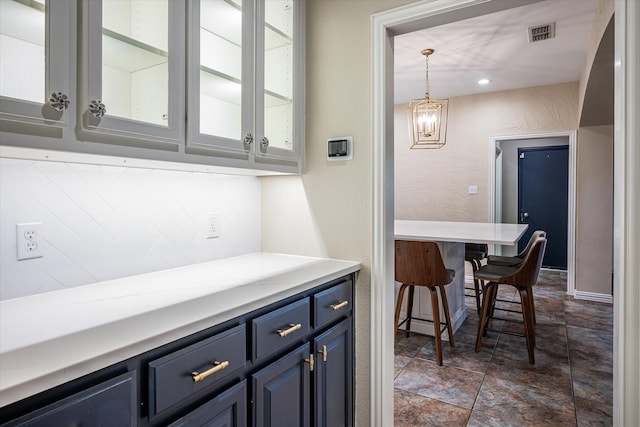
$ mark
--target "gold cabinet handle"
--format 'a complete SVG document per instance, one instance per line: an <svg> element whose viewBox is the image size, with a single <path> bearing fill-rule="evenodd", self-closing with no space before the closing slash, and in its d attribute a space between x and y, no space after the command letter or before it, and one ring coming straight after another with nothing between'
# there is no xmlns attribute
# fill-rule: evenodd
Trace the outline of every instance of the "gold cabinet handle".
<svg viewBox="0 0 640 427"><path fill-rule="evenodd" d="M309 359L304 359L305 362L309 364L310 370L310 372L313 372L314 370L314 363L315 365L314 359L314 355L312 354L311 353Z"/></svg>
<svg viewBox="0 0 640 427"><path fill-rule="evenodd" d="M300 324L290 324L290 326L288 329L282 330L281 329L277 330L277 334L278 333L280 337L284 337L297 330L301 329L302 325Z"/></svg>
<svg viewBox="0 0 640 427"><path fill-rule="evenodd" d="M347 299L336 304L331 304L330 306L332 310L337 310L349 304L348 303Z"/></svg>
<svg viewBox="0 0 640 427"><path fill-rule="evenodd" d="M229 362L227 361L219 362L215 361L213 367L209 369L204 372L200 373L196 371L192 372L191 374L194 382L198 382L213 374L222 370L229 366Z"/></svg>
<svg viewBox="0 0 640 427"><path fill-rule="evenodd" d="M318 350L318 353L322 355L322 358L325 363L327 360L327 349L326 345L323 345L322 348L322 350Z"/></svg>

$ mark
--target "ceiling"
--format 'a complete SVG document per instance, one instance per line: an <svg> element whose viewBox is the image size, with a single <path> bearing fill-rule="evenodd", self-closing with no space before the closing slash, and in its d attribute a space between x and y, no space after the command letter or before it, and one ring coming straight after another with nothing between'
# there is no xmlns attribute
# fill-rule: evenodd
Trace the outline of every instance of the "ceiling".
<svg viewBox="0 0 640 427"><path fill-rule="evenodd" d="M585 64L586 54L597 9L598 0L546 0L540 2L396 36L394 40L394 64L395 104L407 103L412 99L425 97L425 58L421 53L421 49L432 48L436 52L429 57L430 97L444 98L575 81L579 80ZM528 28L555 22L555 38L529 43ZM483 78L490 79L490 84L480 86L477 82Z"/></svg>

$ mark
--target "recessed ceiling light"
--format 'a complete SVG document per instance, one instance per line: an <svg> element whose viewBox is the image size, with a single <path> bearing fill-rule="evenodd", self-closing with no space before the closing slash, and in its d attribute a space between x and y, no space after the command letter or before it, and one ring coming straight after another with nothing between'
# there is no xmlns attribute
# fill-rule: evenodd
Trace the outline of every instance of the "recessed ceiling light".
<svg viewBox="0 0 640 427"><path fill-rule="evenodd" d="M480 79L477 83L480 85L485 85L491 82L489 81L491 80L484 78L482 79Z"/></svg>

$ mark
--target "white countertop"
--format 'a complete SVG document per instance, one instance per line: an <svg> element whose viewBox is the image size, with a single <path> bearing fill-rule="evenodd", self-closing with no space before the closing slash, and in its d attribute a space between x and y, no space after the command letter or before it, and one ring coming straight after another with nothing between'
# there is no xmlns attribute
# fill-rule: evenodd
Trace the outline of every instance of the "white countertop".
<svg viewBox="0 0 640 427"><path fill-rule="evenodd" d="M251 254L135 276L0 302L0 407L199 331L358 270L359 262L266 253Z"/></svg>
<svg viewBox="0 0 640 427"><path fill-rule="evenodd" d="M528 228L528 224L510 224L488 223L432 221L400 220L395 220L395 239L416 240L425 240L449 242L484 243L488 244L509 245L515 245Z"/></svg>

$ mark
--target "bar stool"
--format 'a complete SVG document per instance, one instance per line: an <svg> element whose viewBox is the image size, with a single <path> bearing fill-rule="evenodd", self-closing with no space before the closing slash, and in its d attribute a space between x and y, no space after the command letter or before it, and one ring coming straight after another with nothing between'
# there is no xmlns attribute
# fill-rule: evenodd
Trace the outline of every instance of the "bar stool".
<svg viewBox="0 0 640 427"><path fill-rule="evenodd" d="M515 266L519 264L523 261L527 254L531 249L534 242L540 237L546 238L546 232L541 230L535 230L532 234L526 246L520 253L515 256L507 256L489 255L487 259L487 264L505 266Z"/></svg>
<svg viewBox="0 0 640 427"><path fill-rule="evenodd" d="M518 254L514 256L507 256L489 255L487 259L487 264L508 267L517 267L524 259L531 249L535 241L540 237L546 238L546 232L541 230L535 230L532 234L525 248ZM501 302L513 304L519 304L519 301L513 301L496 298L494 302L494 306L491 311L491 316L493 319L493 310L515 313L521 313L521 311L508 308L501 308L495 307L495 302ZM534 323L536 322L535 311L533 309L533 317ZM509 319L501 319L505 321Z"/></svg>
<svg viewBox="0 0 640 427"><path fill-rule="evenodd" d="M415 241L395 240L395 280L401 283L395 309L394 336L400 326L406 323L406 333L409 334L412 319L425 321L433 323L436 348L437 361L438 365L442 365L442 345L441 334L446 327L448 331L449 342L451 347L455 345L452 330L448 303L445 286L452 282L456 272L445 268L438 246L435 242L423 241ZM431 303L433 320L417 318L412 316L413 301L415 286L423 286L429 289L431 297ZM403 321L399 322L401 307L406 288L410 288L407 303L407 316ZM445 319L444 323L440 321L440 313L437 292L439 288Z"/></svg>
<svg viewBox="0 0 640 427"><path fill-rule="evenodd" d="M482 266L482 262L488 255L488 244L465 243L465 261L471 264L474 276L473 280L474 284L473 288L465 286L465 291L473 291L472 295L465 292L465 297L475 297L478 315L480 314L481 308L481 296L484 290L484 283L478 279L475 278L475 272Z"/></svg>
<svg viewBox="0 0 640 427"><path fill-rule="evenodd" d="M488 282L485 286L483 302L478 329L475 351L480 352L482 338L486 333L498 290L498 285L503 284L513 286L519 293L529 362L531 364L535 363L534 355L535 337L535 312L532 287L536 284L546 246L546 238L540 237L535 240L523 261L517 266L507 267L509 266L487 265L480 268L475 274L477 278Z"/></svg>

